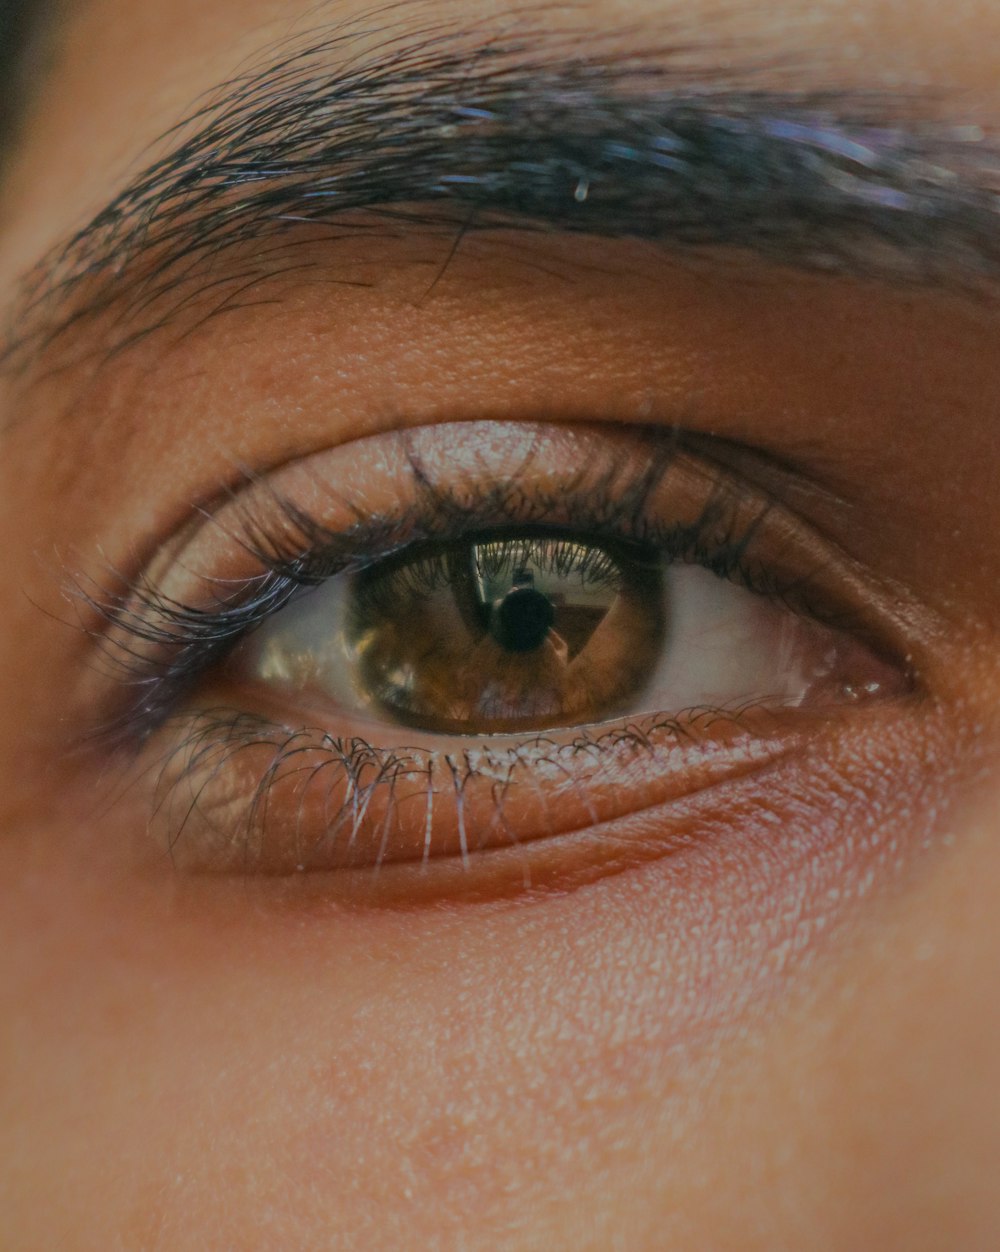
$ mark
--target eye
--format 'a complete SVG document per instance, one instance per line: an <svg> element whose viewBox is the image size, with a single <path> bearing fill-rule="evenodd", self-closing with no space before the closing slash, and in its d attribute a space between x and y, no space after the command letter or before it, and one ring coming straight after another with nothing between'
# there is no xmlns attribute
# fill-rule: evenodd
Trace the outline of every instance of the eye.
<svg viewBox="0 0 1000 1252"><path fill-rule="evenodd" d="M588 857L604 857L631 816L678 803L769 768L829 726L913 691L888 600L772 497L671 441L634 431L473 422L357 441L250 482L165 549L122 597L100 605L109 623L104 648L126 680L129 704L114 725L140 747L140 777L151 780L152 833L182 865L198 870L280 873L415 866L493 864L583 831L615 830L588 840Z"/></svg>
<svg viewBox="0 0 1000 1252"><path fill-rule="evenodd" d="M374 566L358 575L337 575L261 625L229 669L234 683L264 685L303 698L316 713L349 714L429 732L477 737L580 726L664 710L727 709L753 702L794 705L850 688L845 641L815 623L700 566L674 561L654 546L622 545L612 549L581 536L522 534L440 546Z"/></svg>

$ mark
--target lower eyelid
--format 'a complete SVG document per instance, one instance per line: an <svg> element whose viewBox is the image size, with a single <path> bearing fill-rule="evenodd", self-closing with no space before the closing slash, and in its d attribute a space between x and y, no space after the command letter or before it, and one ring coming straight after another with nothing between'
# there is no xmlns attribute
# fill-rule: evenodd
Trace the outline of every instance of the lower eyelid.
<svg viewBox="0 0 1000 1252"><path fill-rule="evenodd" d="M785 727L775 709L699 710L669 718L655 715L598 728L517 740L429 747L377 747L357 735L338 738L323 730L289 729L278 722L221 708L205 710L179 722L173 744L155 769L152 834L179 867L196 872L255 872L271 874L351 869L455 858L465 863L484 852L508 850L620 819L767 767L805 743L820 725Z"/></svg>
<svg viewBox="0 0 1000 1252"><path fill-rule="evenodd" d="M861 874L881 845L893 846L888 826L892 805L924 785L921 761L941 737L932 705L893 700L858 709L787 719L774 710L748 710L738 718L703 711L675 718L603 729L616 746L603 756L587 757L601 737L594 732L564 750L585 763L570 777L550 745L526 746L524 786L511 791L511 817L525 820L528 839L510 823L478 822L475 805L492 803L489 775L453 753L451 771L440 753L442 802L428 840L425 779L408 774L403 782L413 787L413 821L401 842L381 822L380 800L360 807L360 823L346 822L331 842L329 812L342 802L343 758L349 742L332 751L322 731L296 730L230 710L203 710L171 727L174 777L162 752L146 777L155 795L140 787L132 799L155 812L150 828L136 831L146 863L152 855L184 873L275 882L273 890L281 880L301 884L294 897L346 906L407 908L449 901L486 902L533 892L568 891L667 857L688 888L750 856L761 875L794 878L799 859L823 855L827 881L845 891L845 875ZM399 761L399 750L381 751L362 741L353 742L354 764L376 771ZM464 787L467 802L464 850L455 812ZM189 752L203 753L199 776L180 768ZM219 793L196 804L208 774L219 784ZM280 774L278 790L261 789L271 766ZM235 773L219 767L244 756ZM311 821L325 807L324 821Z"/></svg>

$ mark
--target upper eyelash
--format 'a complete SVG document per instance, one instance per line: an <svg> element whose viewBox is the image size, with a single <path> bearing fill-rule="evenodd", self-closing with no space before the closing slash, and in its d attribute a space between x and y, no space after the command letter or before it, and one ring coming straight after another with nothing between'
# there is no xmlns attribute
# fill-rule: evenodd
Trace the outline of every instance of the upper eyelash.
<svg viewBox="0 0 1000 1252"><path fill-rule="evenodd" d="M97 728L96 735L117 746L139 747L170 714L200 675L222 660L234 645L302 591L338 575L360 572L418 549L516 527L522 532L545 533L545 520L558 507L562 515L557 533L576 532L592 543L641 545L673 560L695 563L803 612L817 613L806 601L810 580L781 581L748 554L755 534L771 505L766 499L747 521L744 500L727 480L715 483L693 523L659 522L648 516L646 507L678 454L677 438L649 439L650 458L641 472L623 480L619 464L612 462L596 483L586 469L562 487L557 499L524 488L515 479L462 485L462 491L434 485L417 456L409 457L417 497L407 509L394 515L361 517L345 530L333 530L278 492L268 491L269 510L256 512L250 504L238 510L239 532L235 537L261 571L236 583L205 576L206 600L199 606L172 599L143 573L121 591L94 593L80 587L73 589L104 625L95 632L115 676L128 692L124 707ZM266 480L249 477L249 485L267 490Z"/></svg>

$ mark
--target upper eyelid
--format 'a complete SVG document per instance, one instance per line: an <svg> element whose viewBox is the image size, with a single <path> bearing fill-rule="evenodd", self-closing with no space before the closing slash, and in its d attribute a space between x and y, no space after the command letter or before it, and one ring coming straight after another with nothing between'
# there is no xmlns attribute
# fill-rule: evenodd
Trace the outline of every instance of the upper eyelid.
<svg viewBox="0 0 1000 1252"><path fill-rule="evenodd" d="M83 595L104 624L100 632L113 658L124 639L122 656L127 679L145 701L143 723L152 729L161 712L165 714L182 687L216 661L244 634L290 601L297 588L382 559L400 550L399 530L390 544L384 538L393 531L392 518L380 517L345 538L307 512L293 508L294 523L305 522L307 533L282 533L281 524L288 519L282 494L266 478L247 484L251 499L255 493L272 510L279 508L276 530L238 493L229 499L230 521L221 523L209 513L189 539L197 546L200 534L224 536L230 552L240 553L244 575L220 577L213 557L211 569L199 568L199 558L169 541L152 566L122 592L101 598ZM740 580L753 586L743 552L754 518L770 515L778 505L765 494L741 495L730 473L692 461L691 469L708 483L696 522L687 526L688 538L675 529L637 536L670 548L678 559L682 544L704 545L707 554L721 554L730 544L730 556ZM505 524L501 511L508 492L486 482L479 496L456 507L462 490L449 502L445 485L430 492L404 525L409 543L436 538L455 538L489 518L495 527ZM873 592L866 586L823 600L818 569L801 587L756 587L772 596L801 601L801 612L823 619L823 602L834 606L828 624L856 632L873 625L851 606ZM577 486L576 527L593 537L601 535L599 511L618 502L624 510L615 522L605 516L605 538L622 539L631 518L637 521L636 494L612 474L604 507L592 484ZM677 431L657 438L642 429L629 436L618 430L616 439L639 439L639 447L661 446L664 458L653 475L633 474L632 487L639 487L638 498L650 500L672 469L689 463ZM891 655L901 655L901 641L889 627L887 606L875 597L872 613L889 632L881 642ZM305 483L315 483L310 468L317 454L286 467ZM423 435L436 441L468 438L451 427L426 428ZM505 525L524 525L524 518L512 510ZM338 458L352 456L350 443L334 450ZM421 432L401 432L396 435L405 442ZM446 502L435 523L433 509ZM248 533L257 536L259 545L247 541ZM131 731L135 722L126 717L124 725ZM794 578L802 580L801 563ZM430 510L430 522L419 510Z"/></svg>

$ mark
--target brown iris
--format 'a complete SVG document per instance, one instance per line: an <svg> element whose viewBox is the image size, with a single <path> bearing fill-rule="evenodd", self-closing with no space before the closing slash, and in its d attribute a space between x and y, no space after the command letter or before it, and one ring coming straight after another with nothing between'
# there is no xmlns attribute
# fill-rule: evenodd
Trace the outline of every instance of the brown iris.
<svg viewBox="0 0 1000 1252"><path fill-rule="evenodd" d="M586 723L620 714L648 681L663 647L664 625L662 569L637 551L614 549L570 538L528 535L472 541L428 551L370 571L358 580L348 620L348 641L357 659L362 696L402 723L434 731L483 735Z"/></svg>

